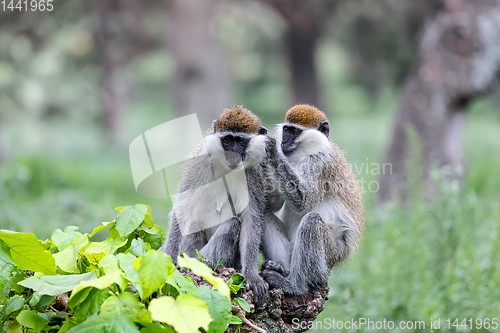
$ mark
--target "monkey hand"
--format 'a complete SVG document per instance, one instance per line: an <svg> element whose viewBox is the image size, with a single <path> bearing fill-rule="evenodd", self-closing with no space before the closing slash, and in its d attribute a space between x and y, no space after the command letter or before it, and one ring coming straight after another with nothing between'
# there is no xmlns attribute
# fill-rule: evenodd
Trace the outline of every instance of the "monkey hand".
<svg viewBox="0 0 500 333"><path fill-rule="evenodd" d="M272 270L279 273L284 276L288 276L289 275L289 271L280 263L270 260L266 260L262 265L261 270Z"/></svg>
<svg viewBox="0 0 500 333"><path fill-rule="evenodd" d="M292 285L289 280L289 279L278 272L272 269L262 269L260 274L269 285L271 288L275 288L282 289L285 294L294 294L294 288L293 290Z"/></svg>
<svg viewBox="0 0 500 333"><path fill-rule="evenodd" d="M268 285L264 280L263 278L258 275L254 276L250 276L246 277L247 286L246 288L252 290L254 295L254 304L258 307L262 306L266 300L267 299L268 289Z"/></svg>
<svg viewBox="0 0 500 333"><path fill-rule="evenodd" d="M277 146L276 147L277 144L275 139L271 137L267 137L266 140L266 152L272 164L275 165L277 162L278 155Z"/></svg>

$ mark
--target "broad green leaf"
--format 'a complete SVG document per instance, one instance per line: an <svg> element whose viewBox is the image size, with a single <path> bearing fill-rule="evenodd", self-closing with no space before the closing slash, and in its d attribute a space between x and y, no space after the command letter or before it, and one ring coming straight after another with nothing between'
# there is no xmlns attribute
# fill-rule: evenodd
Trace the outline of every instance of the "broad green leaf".
<svg viewBox="0 0 500 333"><path fill-rule="evenodd" d="M226 284L223 279L213 276L213 272L208 266L201 262L193 258L191 258L185 255L178 256L178 262L179 266L191 269L193 273L202 277L216 287L219 291L221 293L229 299L230 299L230 292L229 288Z"/></svg>
<svg viewBox="0 0 500 333"><path fill-rule="evenodd" d="M149 251L148 253L136 260L141 262L138 270L140 283L142 290L141 298L144 299L150 296L155 291L162 287L168 277L172 276L174 268L171 257L167 256L165 253L153 251Z"/></svg>
<svg viewBox="0 0 500 333"><path fill-rule="evenodd" d="M97 265L99 264L101 259L102 259L106 256L108 256L108 255L108 254L104 252L88 253L84 252L80 254L85 257L91 263ZM111 255L109 255L109 256L113 256Z"/></svg>
<svg viewBox="0 0 500 333"><path fill-rule="evenodd" d="M111 221L113 222L102 222L102 225L95 228L94 228L92 232L89 236L90 237L92 237L100 231L109 227L115 224L115 221Z"/></svg>
<svg viewBox="0 0 500 333"><path fill-rule="evenodd" d="M95 315L90 317L82 323L74 327L67 331L69 333L133 333L135 332L139 333L139 331L135 324L131 318L123 315L113 314L108 314L106 315Z"/></svg>
<svg viewBox="0 0 500 333"><path fill-rule="evenodd" d="M119 264L118 258L116 256L112 255L106 255L98 261L98 265L102 270L104 274L109 274L120 269ZM96 254L91 254L94 255Z"/></svg>
<svg viewBox="0 0 500 333"><path fill-rule="evenodd" d="M82 281L72 292L68 304L77 305L72 299L78 295L78 293L85 289L85 288L92 287L99 289L103 289L107 288L116 283L118 285L123 289L126 286L127 282L123 276L121 271L118 270L103 276L97 279L85 281Z"/></svg>
<svg viewBox="0 0 500 333"><path fill-rule="evenodd" d="M148 228L152 228L154 225L153 219L151 214L149 213L151 212L147 212L144 216L144 220L143 221L146 227L147 226Z"/></svg>
<svg viewBox="0 0 500 333"><path fill-rule="evenodd" d="M147 207L142 204L138 204L134 206L128 206L122 209L118 215L116 219L116 228L122 238L124 238L134 231L141 223L144 219L144 216L147 212Z"/></svg>
<svg viewBox="0 0 500 333"><path fill-rule="evenodd" d="M212 318L209 313L207 304L203 301L193 296L186 294L180 294L176 300L170 297L166 296L158 298L152 300L149 307L153 320L165 323L173 326L176 331L186 333L199 333L199 329L200 327L207 331Z"/></svg>
<svg viewBox="0 0 500 333"><path fill-rule="evenodd" d="M206 286L201 286L199 289L199 298L207 304L210 315L214 320L210 323L208 333L223 333L226 329L231 319L232 315L231 308L231 301L217 290L212 289Z"/></svg>
<svg viewBox="0 0 500 333"><path fill-rule="evenodd" d="M148 323L142 324L142 323L140 324L144 326L140 331L142 333L175 333L175 331L170 327L166 327L164 328L154 323Z"/></svg>
<svg viewBox="0 0 500 333"><path fill-rule="evenodd" d="M52 234L51 239L54 244L55 244L59 251L62 251L69 246L72 245L74 239L81 235L83 235L78 231L78 227L74 226L67 226L63 232L61 229L56 229Z"/></svg>
<svg viewBox="0 0 500 333"><path fill-rule="evenodd" d="M71 291L83 281L92 280L97 279L96 274L94 271L88 273L82 274L65 275L47 276L43 276L39 278L33 276L25 280L18 283L18 284L31 289L42 294L55 296L65 292Z"/></svg>
<svg viewBox="0 0 500 333"><path fill-rule="evenodd" d="M239 325L237 324L242 324L242 320L238 317L234 315L233 314L229 323L230 324Z"/></svg>
<svg viewBox="0 0 500 333"><path fill-rule="evenodd" d="M109 289L100 290L95 288L92 288L84 300L79 304L73 308L74 316L75 320L80 323L82 322L91 316L99 313L101 306L104 302L110 295ZM74 304L70 304L68 301L68 305L71 309Z"/></svg>
<svg viewBox="0 0 500 333"><path fill-rule="evenodd" d="M46 295L42 294L38 292L34 292L29 302L29 305L35 308L35 310L39 311L42 307L46 306L52 303L55 297L56 296Z"/></svg>
<svg viewBox="0 0 500 333"><path fill-rule="evenodd" d="M248 303L245 299L238 297L237 297L233 299L234 302L241 307L244 311L249 313L251 311L250 307Z"/></svg>
<svg viewBox="0 0 500 333"><path fill-rule="evenodd" d="M9 247L12 260L21 270L30 270L36 272L40 272L47 275L56 275L56 266L55 261L51 253L43 249L35 235L30 233L16 233L2 229L0 232L0 240L4 242Z"/></svg>
<svg viewBox="0 0 500 333"><path fill-rule="evenodd" d="M18 295L15 295L8 299L3 312L4 314L3 319L5 319L9 317L12 313L17 311L23 308L25 301L25 300L22 296Z"/></svg>
<svg viewBox="0 0 500 333"><path fill-rule="evenodd" d="M144 304L139 301L137 297L128 292L124 292L116 296L110 296L102 305L100 311L100 315L114 313L118 314L125 315L132 317L134 321L141 322L152 322L151 314L149 312L146 308Z"/></svg>
<svg viewBox="0 0 500 333"><path fill-rule="evenodd" d="M33 329L37 332L41 332L44 327L48 324L48 320L42 317L35 311L28 310L24 310L20 312L20 313L16 318L16 319L22 326Z"/></svg>
<svg viewBox="0 0 500 333"><path fill-rule="evenodd" d="M167 282L168 283L175 287L180 293L187 293L196 297L198 297L198 288L194 285L192 281L189 280L176 269L175 269L173 273L173 276L168 279Z"/></svg>
<svg viewBox="0 0 500 333"><path fill-rule="evenodd" d="M2 242L0 240L0 290L3 290L2 289L9 279L10 275L14 270L16 266L11 257L9 248Z"/></svg>
<svg viewBox="0 0 500 333"><path fill-rule="evenodd" d="M80 271L77 267L77 260L80 249L88 244L88 239L87 234L81 234L74 238L70 246L66 247L63 251L56 253L53 256L55 260L58 267L62 270L69 273L80 273Z"/></svg>
<svg viewBox="0 0 500 333"><path fill-rule="evenodd" d="M107 238L107 239L101 242L92 242L85 251L87 253L96 253L103 252L107 254L114 254L115 251L127 243L127 239L119 239L115 240L111 238Z"/></svg>
<svg viewBox="0 0 500 333"><path fill-rule="evenodd" d="M125 274L125 277L135 286L141 296L143 293L138 271L133 265L134 261L138 258L129 253L125 255L121 253L116 256L117 260L118 258L120 268L122 269Z"/></svg>
<svg viewBox="0 0 500 333"><path fill-rule="evenodd" d="M228 281L226 284L227 284L230 289L232 293L236 294L239 290L245 287L245 278L242 274L238 273L235 273Z"/></svg>
<svg viewBox="0 0 500 333"><path fill-rule="evenodd" d="M138 257L142 256L148 252L148 250L144 243L141 239L133 239L131 243L130 250L131 253Z"/></svg>

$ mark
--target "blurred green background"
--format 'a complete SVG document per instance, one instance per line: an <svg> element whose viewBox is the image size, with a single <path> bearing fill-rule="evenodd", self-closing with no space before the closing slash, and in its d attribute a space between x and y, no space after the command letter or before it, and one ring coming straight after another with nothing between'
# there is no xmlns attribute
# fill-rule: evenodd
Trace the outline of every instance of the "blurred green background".
<svg viewBox="0 0 500 333"><path fill-rule="evenodd" d="M422 320L454 318L499 318L500 280L500 173L500 118L498 93L474 100L468 109L465 145L468 171L462 187L443 185L432 203L423 202L416 187L412 206L377 207L375 199L378 175L371 166L382 161L390 138L403 79L415 60L419 32L440 8L437 1L426 1L426 6L417 11L413 2L383 0L379 3L368 1L336 1L331 9L314 0L311 6L320 26L313 54L319 89L316 103L327 113L332 125L331 136L345 152L365 186L366 230L360 249L352 260L332 270L331 298L320 318L344 320L362 317L374 320ZM0 12L0 228L34 233L41 239L48 238L54 229L75 224L86 233L101 222L115 218L114 207L142 202L151 206L156 223L167 228L170 204L168 200L142 198L135 191L128 158L128 145L136 137L150 128L184 114L174 102L176 62L172 35L183 26L172 26L173 1L162 2L104 1L109 6L104 9L94 2L65 2L55 0L53 12ZM227 106L241 104L254 111L268 128L283 120L285 112L297 99L292 88L292 61L288 53L289 23L269 1L257 2L219 1L210 15L210 27L227 71ZM119 99L110 112L109 98Z"/></svg>

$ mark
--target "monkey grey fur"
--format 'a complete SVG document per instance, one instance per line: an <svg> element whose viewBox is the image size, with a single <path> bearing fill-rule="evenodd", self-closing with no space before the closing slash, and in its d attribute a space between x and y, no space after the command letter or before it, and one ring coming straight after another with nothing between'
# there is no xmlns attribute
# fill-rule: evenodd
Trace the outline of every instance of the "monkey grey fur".
<svg viewBox="0 0 500 333"><path fill-rule="evenodd" d="M280 208L280 202L272 204L270 200L279 201L276 188L272 186L272 172L266 161L266 150L267 130L261 126L260 121L253 113L241 107L233 107L224 111L214 123L213 133L205 136L202 141L191 153L178 186L176 201L171 213L170 229L166 240L160 250L172 256L174 262L181 251L192 257L197 257L196 250L200 252L213 269L222 257L225 266L240 269L255 296L254 302L259 305L263 303L267 296L267 285L258 272L258 260L265 220L276 218L272 211ZM213 221L224 221L219 225ZM232 208L229 200L233 202Z"/></svg>
<svg viewBox="0 0 500 333"><path fill-rule="evenodd" d="M308 105L298 105L289 109L284 124L278 125L277 142L272 139L268 139L267 149L271 163L276 173L276 177L285 200L285 204L280 212L280 218L283 222L278 229L284 224L286 230L282 233L264 234L264 244L276 244L280 247L288 248L288 262L283 264L283 257L278 255L282 249L276 249L266 258L270 259L263 264L261 274L271 287L280 287L286 294L299 295L307 293L309 287L327 284L330 272L334 265L346 259L356 248L360 239L364 225L361 192L359 184L339 147L328 139L329 125L326 117L320 110ZM281 148L278 152L277 145Z"/></svg>

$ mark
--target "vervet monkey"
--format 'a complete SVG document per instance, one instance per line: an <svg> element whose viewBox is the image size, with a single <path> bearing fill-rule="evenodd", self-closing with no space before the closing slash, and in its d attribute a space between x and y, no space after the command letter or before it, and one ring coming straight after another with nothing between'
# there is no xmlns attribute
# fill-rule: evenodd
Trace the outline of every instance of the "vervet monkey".
<svg viewBox="0 0 500 333"><path fill-rule="evenodd" d="M266 299L268 287L258 272L258 260L262 237L264 221L271 207L269 201L273 194L267 191L277 191L277 187L269 186L271 169L265 162L267 130L263 127L258 117L248 110L239 105L225 110L214 122L212 133L204 137L202 141L191 153L185 166L178 187L176 200L171 213L170 229L166 240L160 250L170 255L175 261L180 252L186 252L189 256L197 257L197 249L213 269L223 257L225 266L240 269L255 296L254 302L259 305ZM219 225L213 221L225 221Z"/></svg>
<svg viewBox="0 0 500 333"><path fill-rule="evenodd" d="M271 244L289 241L289 262L287 266L273 260L267 261L263 264L261 274L270 286L281 288L286 294L299 295L307 293L309 288L327 283L331 269L336 264L346 259L358 246L364 225L362 199L360 186L342 152L337 145L329 140L329 123L325 114L313 106L305 105L296 105L287 112L284 123L277 127L277 142L268 138L267 150L281 191L285 199L285 203L279 215L285 226L286 231L277 238L276 233L271 235L264 234L264 243Z"/></svg>

